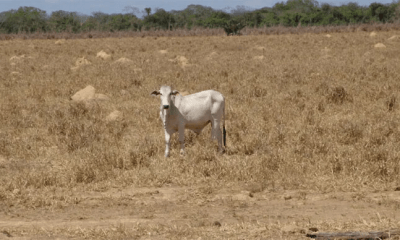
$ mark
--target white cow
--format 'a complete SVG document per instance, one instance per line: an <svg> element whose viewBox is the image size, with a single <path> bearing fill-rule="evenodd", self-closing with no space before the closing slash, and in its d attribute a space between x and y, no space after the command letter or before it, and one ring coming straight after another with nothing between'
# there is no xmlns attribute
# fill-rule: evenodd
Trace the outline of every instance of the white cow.
<svg viewBox="0 0 400 240"><path fill-rule="evenodd" d="M224 96L219 92L212 90L208 90L185 96L181 96L178 91L172 89L168 86L163 86L158 90L154 91L150 94L154 96L160 95L161 100L160 115L165 131L165 143L166 141L165 157L169 157L170 147L170 139L172 134L178 131L181 148L180 153L184 155L184 132L185 128L193 131L198 134L200 134L203 128L210 122L212 126L211 138L213 139L217 138L219 151L224 153L226 144L225 117L225 103ZM224 148L222 146L222 139L220 127L221 120L222 120Z"/></svg>

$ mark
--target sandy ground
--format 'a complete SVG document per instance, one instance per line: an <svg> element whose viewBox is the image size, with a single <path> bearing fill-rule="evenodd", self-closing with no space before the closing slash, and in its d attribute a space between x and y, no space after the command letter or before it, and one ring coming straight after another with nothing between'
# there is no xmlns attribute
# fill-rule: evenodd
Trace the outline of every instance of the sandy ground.
<svg viewBox="0 0 400 240"><path fill-rule="evenodd" d="M172 228L191 229L187 233L188 239L193 239L196 234L192 235L194 230L213 232L217 238L250 239L274 239L271 235L279 233L278 239L306 239L305 234L312 225L324 231L333 231L327 223L333 223L332 228L339 228L353 222L363 222L365 229L379 230L380 223L384 221L399 223L400 219L400 191L384 192L372 192L345 193L341 192L327 193L314 193L299 191L271 190L257 191L258 186L250 186L244 185L226 188L212 189L205 186L187 187L139 188L115 188L102 192L96 191L90 192L72 193L78 200L73 204L67 204L54 208L30 208L14 206L0 206L0 239L38 239L97 238L70 232L74 229L89 229L100 228L116 230L117 226L162 226L166 228ZM147 234L137 235L136 239L155 239L174 238L171 233L157 232L153 233L149 230ZM247 223L250 227L246 230L252 235L246 235L246 231L236 232L229 228L243 228ZM181 231L175 238L186 238L185 233ZM272 230L271 226L275 227L277 231ZM133 238L127 234L127 239Z"/></svg>

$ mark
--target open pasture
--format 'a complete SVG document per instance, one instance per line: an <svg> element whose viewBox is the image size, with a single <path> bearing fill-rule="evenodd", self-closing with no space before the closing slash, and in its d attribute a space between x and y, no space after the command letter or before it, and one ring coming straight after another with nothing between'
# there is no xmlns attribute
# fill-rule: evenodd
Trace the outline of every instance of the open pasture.
<svg viewBox="0 0 400 240"><path fill-rule="evenodd" d="M296 239L305 238L304 230L314 226L322 231L383 230L400 227L400 191L395 191L400 185L400 31L367 32L360 31L352 33L266 35L252 36L162 37L47 40L22 40L0 41L0 231L0 235L40 239L47 238L162 239L167 238L240 239ZM160 99L149 95L163 84L171 85L178 91L190 93L211 89L221 92L226 98L227 153L218 155L216 142L211 142L209 125L199 136L186 131L186 156L180 157L178 135L173 135L170 158L164 158L164 133L159 114ZM72 95L90 84L96 92L92 99L78 102L70 100Z"/></svg>

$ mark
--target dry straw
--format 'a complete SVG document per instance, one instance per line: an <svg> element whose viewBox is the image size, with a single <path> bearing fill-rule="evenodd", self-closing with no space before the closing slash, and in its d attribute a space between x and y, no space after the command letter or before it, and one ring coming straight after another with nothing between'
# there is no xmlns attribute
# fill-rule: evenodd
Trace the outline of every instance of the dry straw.
<svg viewBox="0 0 400 240"><path fill-rule="evenodd" d="M225 185L247 182L259 184L261 190L285 189L326 192L364 190L390 190L399 185L400 163L400 119L398 104L400 65L400 40L391 36L398 36L397 25L377 25L363 25L340 27L289 29L278 27L259 29L244 29L244 36L225 37L220 30L197 30L204 33L177 30L171 32L119 33L124 38L107 38L107 33L91 33L94 38L78 39L66 34L54 34L54 38L68 39L61 44L54 44L53 34L36 34L32 38L51 38L41 40L33 39L0 41L0 89L1 93L0 130L0 201L12 204L48 206L45 192L54 187L68 191L78 186L90 188L107 188L118 185L157 187L168 185L190 186L198 184ZM149 96L150 92L163 84L173 85L176 89L190 93L210 89L219 90L226 97L227 153L219 156L216 143L210 141L209 127L202 134L186 133L186 156L182 158L178 155L179 141L173 137L171 158L163 159L164 141L162 125L158 117L159 101ZM70 96L89 85L93 86L96 92L107 96L106 100L72 101ZM111 56L111 62L96 56L102 51ZM371 38L368 32L371 28L378 33ZM380 42L387 47L383 48L373 47ZM297 31L305 34L288 34ZM131 36L147 35L143 38Z"/></svg>

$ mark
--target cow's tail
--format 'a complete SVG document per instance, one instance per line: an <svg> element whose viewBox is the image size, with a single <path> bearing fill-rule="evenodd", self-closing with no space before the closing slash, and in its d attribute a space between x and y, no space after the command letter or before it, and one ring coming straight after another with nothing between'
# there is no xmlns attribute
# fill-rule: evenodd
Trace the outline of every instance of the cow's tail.
<svg viewBox="0 0 400 240"><path fill-rule="evenodd" d="M223 127L223 139L224 147L226 150L226 136L225 121L225 103L224 101L223 114L223 123L222 121Z"/></svg>

